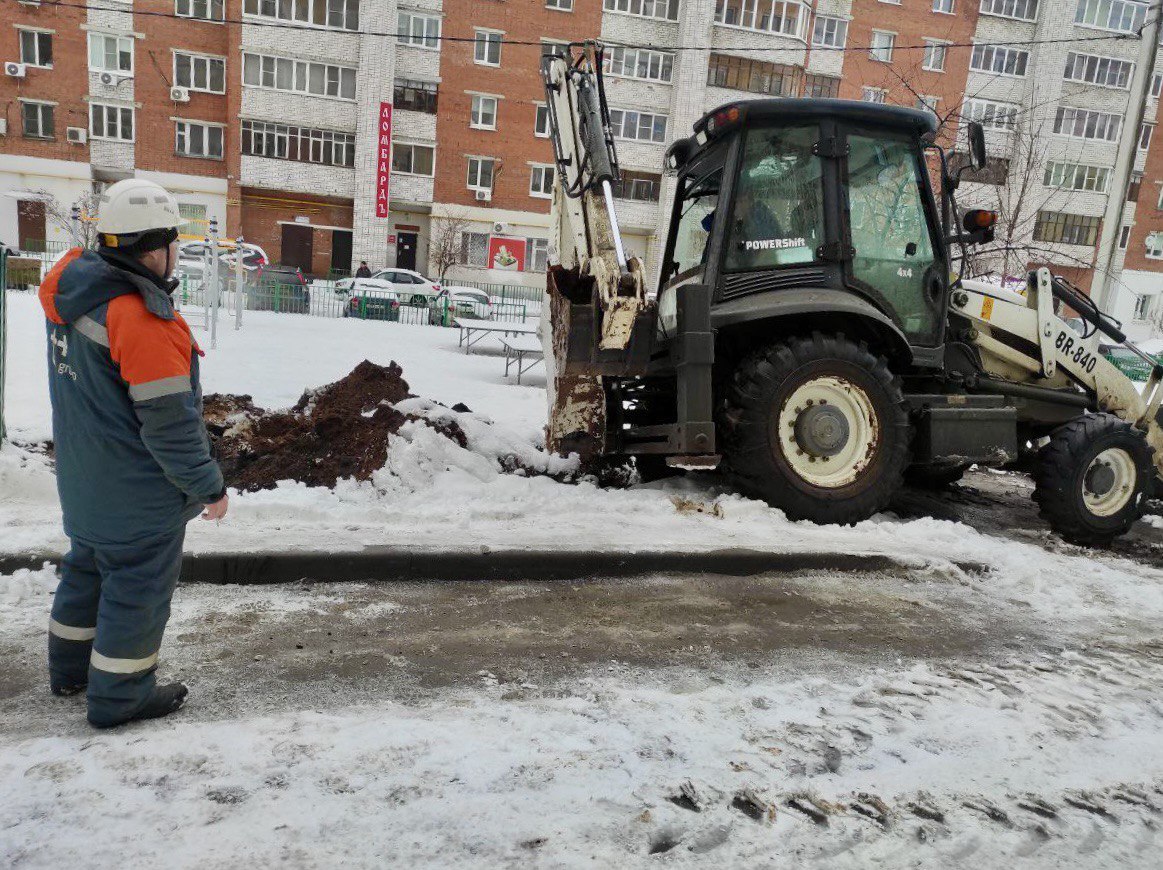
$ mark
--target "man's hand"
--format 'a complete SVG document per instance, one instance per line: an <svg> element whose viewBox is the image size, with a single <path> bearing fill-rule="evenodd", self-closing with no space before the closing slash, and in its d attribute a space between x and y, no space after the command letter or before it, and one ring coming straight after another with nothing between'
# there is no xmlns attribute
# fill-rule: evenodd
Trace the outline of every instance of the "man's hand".
<svg viewBox="0 0 1163 870"><path fill-rule="evenodd" d="M206 505L205 510L201 516L205 520L219 520L226 516L228 509L228 496L224 495L219 501Z"/></svg>

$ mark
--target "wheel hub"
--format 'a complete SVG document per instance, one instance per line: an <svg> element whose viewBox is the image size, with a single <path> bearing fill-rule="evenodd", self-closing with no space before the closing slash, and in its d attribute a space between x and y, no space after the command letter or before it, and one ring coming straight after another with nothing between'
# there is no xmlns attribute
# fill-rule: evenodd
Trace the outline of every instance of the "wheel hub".
<svg viewBox="0 0 1163 870"><path fill-rule="evenodd" d="M795 422L795 436L797 444L807 453L816 457L830 457L838 455L847 443L850 435L850 427L847 419L837 406L825 404L821 399L820 404L811 405L800 413Z"/></svg>
<svg viewBox="0 0 1163 870"><path fill-rule="evenodd" d="M844 487L856 481L874 459L880 438L877 415L871 399L863 389L848 379L837 375L822 375L800 384L783 401L774 422L773 440L778 440L778 449L794 474L810 485L828 489Z"/></svg>
<svg viewBox="0 0 1163 870"><path fill-rule="evenodd" d="M1116 447L1104 450L1095 457L1083 475L1082 497L1086 507L1094 516L1111 516L1119 512L1131 501L1137 486L1137 471L1134 460L1125 450Z"/></svg>
<svg viewBox="0 0 1163 870"><path fill-rule="evenodd" d="M1096 461L1087 471L1085 482L1086 490L1094 496L1103 496L1110 492L1115 483L1116 475L1110 465Z"/></svg>

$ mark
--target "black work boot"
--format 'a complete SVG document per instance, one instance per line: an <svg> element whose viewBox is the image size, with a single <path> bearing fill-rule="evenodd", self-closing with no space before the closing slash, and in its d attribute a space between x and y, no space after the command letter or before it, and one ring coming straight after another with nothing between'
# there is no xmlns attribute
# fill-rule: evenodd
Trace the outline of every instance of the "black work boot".
<svg viewBox="0 0 1163 870"><path fill-rule="evenodd" d="M90 724L98 728L109 728L132 721L160 718L177 711L183 704L188 692L187 686L179 682L156 686L150 698L142 708L132 716L119 722L99 723L90 719Z"/></svg>

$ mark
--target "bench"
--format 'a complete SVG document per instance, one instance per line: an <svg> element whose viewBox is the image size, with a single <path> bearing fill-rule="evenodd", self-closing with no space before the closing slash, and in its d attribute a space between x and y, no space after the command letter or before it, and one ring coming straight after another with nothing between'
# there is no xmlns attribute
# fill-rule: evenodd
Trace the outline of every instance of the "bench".
<svg viewBox="0 0 1163 870"><path fill-rule="evenodd" d="M466 353L471 353L472 346L488 335L512 336L517 337L535 335L538 330L538 323L509 323L487 320L480 320L468 318L455 318L452 324L459 329L458 346L463 346Z"/></svg>
<svg viewBox="0 0 1163 870"><path fill-rule="evenodd" d="M544 361L541 340L535 336L526 334L513 337L501 337L500 341L506 353L505 377L509 376L511 366L515 363L517 370L517 385L521 384L522 375L530 370L536 363Z"/></svg>

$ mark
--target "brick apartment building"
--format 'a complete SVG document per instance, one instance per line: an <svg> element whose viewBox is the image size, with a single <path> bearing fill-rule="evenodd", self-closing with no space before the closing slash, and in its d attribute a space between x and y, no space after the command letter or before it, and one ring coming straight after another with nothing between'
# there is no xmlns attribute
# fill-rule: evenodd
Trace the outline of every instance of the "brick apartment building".
<svg viewBox="0 0 1163 870"><path fill-rule="evenodd" d="M1134 135L1140 145L1136 178L1119 228L1117 317L1142 321L1157 308L1163 281L1163 145L1152 134L1161 77L1155 75L1143 129L1125 130L1137 42L1106 38L1134 32L1143 22L1148 4L1137 0L465 0L104 0L94 8L32 0L0 0L7 25L0 32L0 60L22 65L0 79L4 123L0 145L0 238L10 243L65 236L43 201L46 194L66 207L87 190L131 174L154 178L174 191L198 235L209 219L318 276L360 261L432 271L433 239L454 231L461 261L449 279L539 285L546 258L553 167L537 61L546 46L596 36L608 43L608 93L624 176L617 205L628 247L657 269L674 181L660 172L665 148L711 106L757 96L831 96L929 107L943 119L942 144L963 150L962 120L973 117L987 125L991 166L964 188L963 202L995 206L1014 218L1012 244L1028 262L1049 262L1089 286L1119 140ZM387 214L380 209L380 143L385 103L391 107L391 171Z"/></svg>

